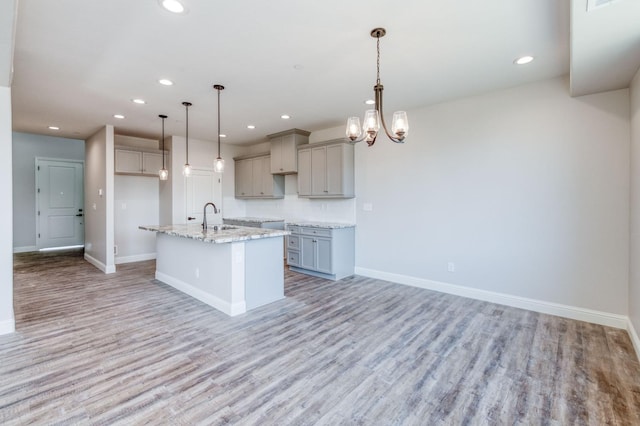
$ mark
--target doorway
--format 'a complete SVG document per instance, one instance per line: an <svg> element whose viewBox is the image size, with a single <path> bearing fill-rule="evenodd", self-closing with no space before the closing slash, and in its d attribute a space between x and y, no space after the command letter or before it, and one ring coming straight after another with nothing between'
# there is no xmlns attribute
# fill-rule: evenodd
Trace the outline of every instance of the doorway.
<svg viewBox="0 0 640 426"><path fill-rule="evenodd" d="M36 249L76 246L84 245L84 165L83 161L36 158Z"/></svg>
<svg viewBox="0 0 640 426"><path fill-rule="evenodd" d="M193 168L191 177L185 179L186 197L186 204L187 222L194 221L197 223L203 223L203 207L208 202L213 202L221 213L222 210L222 188L220 175L212 170L204 169L197 169ZM213 209L210 208L207 213L207 223L212 224L222 224L222 214L215 216L213 214Z"/></svg>

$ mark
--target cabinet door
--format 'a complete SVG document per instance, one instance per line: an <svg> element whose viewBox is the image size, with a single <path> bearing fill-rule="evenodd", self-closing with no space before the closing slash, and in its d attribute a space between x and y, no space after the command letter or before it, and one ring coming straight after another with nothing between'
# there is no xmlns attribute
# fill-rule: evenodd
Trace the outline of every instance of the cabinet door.
<svg viewBox="0 0 640 426"><path fill-rule="evenodd" d="M262 158L255 158L250 160L252 165L252 194L250 195L256 196L260 196L264 195L263 190L263 165Z"/></svg>
<svg viewBox="0 0 640 426"><path fill-rule="evenodd" d="M254 160L261 163L261 188L260 195L269 196L274 196L274 177L271 173L270 169L271 161L270 157L265 157Z"/></svg>
<svg viewBox="0 0 640 426"><path fill-rule="evenodd" d="M142 155L142 174L156 175L162 167L162 154L155 153L143 152Z"/></svg>
<svg viewBox="0 0 640 426"><path fill-rule="evenodd" d="M332 240L327 238L315 238L314 240L316 255L316 270L320 272L329 273L333 273L332 264Z"/></svg>
<svg viewBox="0 0 640 426"><path fill-rule="evenodd" d="M282 136L271 140L271 147L270 170L272 174L276 174L281 173L284 171L282 163L282 151L283 147L282 142Z"/></svg>
<svg viewBox="0 0 640 426"><path fill-rule="evenodd" d="M302 196L311 196L311 172L312 174L311 165L311 150L309 149L298 150L298 194Z"/></svg>
<svg viewBox="0 0 640 426"><path fill-rule="evenodd" d="M138 151L130 151L126 150L116 149L115 152L115 173L142 173L142 153Z"/></svg>
<svg viewBox="0 0 640 426"><path fill-rule="evenodd" d="M300 239L301 254L300 257L300 267L307 269L316 270L316 248L315 237L307 236L301 236Z"/></svg>
<svg viewBox="0 0 640 426"><path fill-rule="evenodd" d="M327 164L326 147L319 147L315 148L312 148L311 155L311 195L326 195L328 192L326 178L326 170Z"/></svg>
<svg viewBox="0 0 640 426"><path fill-rule="evenodd" d="M282 171L288 173L295 173L298 171L297 158L297 152L296 135L292 134L281 137L281 159Z"/></svg>
<svg viewBox="0 0 640 426"><path fill-rule="evenodd" d="M334 145L326 147L326 188L328 195L340 195L344 193L343 180L343 151L344 145Z"/></svg>
<svg viewBox="0 0 640 426"><path fill-rule="evenodd" d="M235 180L236 197L246 197L252 195L252 160L238 160L235 164L235 174L236 182Z"/></svg>

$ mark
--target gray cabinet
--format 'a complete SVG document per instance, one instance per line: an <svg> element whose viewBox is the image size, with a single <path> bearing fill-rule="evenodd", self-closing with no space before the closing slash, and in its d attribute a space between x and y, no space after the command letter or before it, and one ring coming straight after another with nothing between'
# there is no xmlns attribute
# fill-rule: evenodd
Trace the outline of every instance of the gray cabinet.
<svg viewBox="0 0 640 426"><path fill-rule="evenodd" d="M292 233L286 238L287 262L291 270L334 280L341 279L354 273L354 227L336 228L325 228L306 226L288 225L287 229Z"/></svg>
<svg viewBox="0 0 640 426"><path fill-rule="evenodd" d="M298 193L299 197L318 198L354 198L354 152L353 145L342 141L298 147Z"/></svg>
<svg viewBox="0 0 640 426"><path fill-rule="evenodd" d="M114 157L115 161L115 168L114 172L117 174L141 175L157 176L159 171L162 167L162 153L158 152L136 151L138 150L128 149L116 148Z"/></svg>
<svg viewBox="0 0 640 426"><path fill-rule="evenodd" d="M284 176L278 175L272 175L270 171L270 155L261 155L259 156L246 158L235 158L235 198L284 198Z"/></svg>
<svg viewBox="0 0 640 426"><path fill-rule="evenodd" d="M298 129L292 129L287 131L274 134L268 135L271 145L270 172L273 174L290 174L298 172L297 157L297 146L308 143L308 137L310 133L306 131Z"/></svg>

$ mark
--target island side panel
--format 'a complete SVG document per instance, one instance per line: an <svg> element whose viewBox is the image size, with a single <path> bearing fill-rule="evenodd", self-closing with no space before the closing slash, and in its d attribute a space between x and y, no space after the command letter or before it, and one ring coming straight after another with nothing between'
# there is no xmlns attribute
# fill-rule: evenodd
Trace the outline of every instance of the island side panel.
<svg viewBox="0 0 640 426"><path fill-rule="evenodd" d="M284 263L282 257L283 237L268 238L252 240L245 245L245 257L246 261L245 278L245 293L247 310L255 308L284 298Z"/></svg>
<svg viewBox="0 0 640 426"><path fill-rule="evenodd" d="M238 292L233 293L232 283L237 282L241 278L234 275L232 244L215 244L158 233L156 237L157 256L156 263L156 279L161 281L229 315L235 315L246 312L246 306L243 298L238 299Z"/></svg>

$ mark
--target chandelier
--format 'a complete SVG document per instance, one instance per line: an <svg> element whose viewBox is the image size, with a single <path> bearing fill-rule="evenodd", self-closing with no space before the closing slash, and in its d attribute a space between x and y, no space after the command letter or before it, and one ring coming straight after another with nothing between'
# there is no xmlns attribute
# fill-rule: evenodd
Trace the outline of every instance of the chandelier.
<svg viewBox="0 0 640 426"><path fill-rule="evenodd" d="M404 140L408 133L409 128L407 115L405 111L398 111L394 112L392 121L391 134L387 128L383 112L383 86L380 79L380 38L385 36L386 32L385 28L376 28L371 31L371 36L377 39L377 76L376 83L374 87L375 99L375 109L366 110L362 127L360 125L360 121L358 117L349 117L347 121L346 135L353 143L365 140L370 147L375 143L381 124L387 136L395 143L404 143Z"/></svg>

